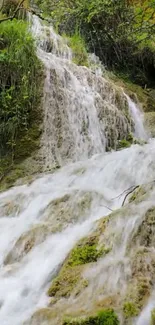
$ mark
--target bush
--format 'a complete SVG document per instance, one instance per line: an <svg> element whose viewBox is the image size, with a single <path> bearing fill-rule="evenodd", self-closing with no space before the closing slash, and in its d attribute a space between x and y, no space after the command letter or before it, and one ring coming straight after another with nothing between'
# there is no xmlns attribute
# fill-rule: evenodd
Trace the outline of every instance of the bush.
<svg viewBox="0 0 155 325"><path fill-rule="evenodd" d="M65 0L57 1L45 0L42 2L39 0L35 0L45 12L51 13L53 20L59 28L59 32L65 32L69 35L73 35L77 29L81 32L80 33L85 39L88 46L89 50L97 55L107 68L127 74L131 80L133 80L143 86L148 85L149 87L155 85L155 55L154 38L155 26L154 22L155 16L155 0L147 0L142 2L138 1L126 1L122 0L118 1L110 0L70 0L66 2Z"/></svg>
<svg viewBox="0 0 155 325"><path fill-rule="evenodd" d="M73 62L77 64L77 65L88 66L88 54L86 49L86 45L83 38L81 37L79 33L75 33L72 37L68 37L68 42L70 47L71 47L73 54Z"/></svg>
<svg viewBox="0 0 155 325"><path fill-rule="evenodd" d="M27 23L15 19L12 21L3 22L0 26L1 31L0 46L0 108L1 106L0 115L0 158L11 152L13 161L15 153L17 141L19 145L19 137L26 137L27 132L35 122L38 128L38 121L41 117L38 113L38 107L40 100L40 88L38 87L39 81L42 77L42 71L41 64L36 55L35 50L34 41L30 33L27 28Z"/></svg>

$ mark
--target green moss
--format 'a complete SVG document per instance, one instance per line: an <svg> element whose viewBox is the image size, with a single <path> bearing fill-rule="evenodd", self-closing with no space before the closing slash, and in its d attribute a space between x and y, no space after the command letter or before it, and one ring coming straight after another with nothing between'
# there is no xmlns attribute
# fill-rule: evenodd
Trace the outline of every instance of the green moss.
<svg viewBox="0 0 155 325"><path fill-rule="evenodd" d="M71 267L72 266L80 265L92 262L96 262L98 258L105 254L109 252L109 250L103 247L99 249L97 249L97 246L98 245L89 243L83 246L77 246L71 253L70 259L69 259L68 263Z"/></svg>
<svg viewBox="0 0 155 325"><path fill-rule="evenodd" d="M81 267L79 266L75 268L76 267L68 267L65 265L64 265L56 279L54 279L48 291L48 295L51 297L57 297L55 298L65 297L69 297L74 288L80 279L81 275Z"/></svg>
<svg viewBox="0 0 155 325"><path fill-rule="evenodd" d="M131 146L131 143L125 139L121 140L118 141L117 150L127 148Z"/></svg>
<svg viewBox="0 0 155 325"><path fill-rule="evenodd" d="M135 273L129 285L128 286L127 291L126 302L123 307L124 315L125 318L134 317L134 316L138 316L148 300L149 297L151 293L152 288L150 282L151 284L151 281L150 274L148 278L139 273L139 269L141 268L141 270L145 268L145 262L147 263L147 261L145 261L141 263L135 261L137 267L137 271L136 268L134 271Z"/></svg>
<svg viewBox="0 0 155 325"><path fill-rule="evenodd" d="M133 203L131 202L137 201L137 202L143 199L143 198L146 193L145 189L141 186L137 188L132 194L129 199L129 203Z"/></svg>
<svg viewBox="0 0 155 325"><path fill-rule="evenodd" d="M155 325L155 309L153 309L151 313L151 324L149 325Z"/></svg>
<svg viewBox="0 0 155 325"><path fill-rule="evenodd" d="M123 311L125 318L127 318L134 317L138 315L138 310L134 303L130 302L126 302L125 304L124 302Z"/></svg>
<svg viewBox="0 0 155 325"><path fill-rule="evenodd" d="M81 275L85 264L93 262L96 262L99 257L106 255L109 251L109 249L104 247L97 249L97 245L99 238L100 231L94 235L96 236L91 236L87 238L82 239L70 253L59 274L53 281L48 291L48 296L57 298L64 297L69 297L74 290L75 294L80 293L83 288L87 287L88 283L87 279L82 278Z"/></svg>
<svg viewBox="0 0 155 325"><path fill-rule="evenodd" d="M63 325L119 325L119 321L117 316L114 311L115 310L110 309L106 309L101 311L96 315L94 316L90 316L86 318L76 319L68 319L64 320Z"/></svg>

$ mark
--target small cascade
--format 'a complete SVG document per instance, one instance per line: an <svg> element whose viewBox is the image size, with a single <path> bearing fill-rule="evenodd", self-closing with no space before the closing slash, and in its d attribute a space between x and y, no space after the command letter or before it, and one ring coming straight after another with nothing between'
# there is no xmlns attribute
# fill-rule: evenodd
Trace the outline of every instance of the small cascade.
<svg viewBox="0 0 155 325"><path fill-rule="evenodd" d="M135 127L134 134L137 139L146 140L148 139L148 135L144 127L143 120L143 114L140 110L137 104L133 101L131 99L128 95L124 94L126 97L128 102L128 106L130 111L130 113L133 119Z"/></svg>
<svg viewBox="0 0 155 325"><path fill-rule="evenodd" d="M135 321L134 325L150 325L151 323L151 313L153 309L154 311L155 307L155 292L153 292L147 304L143 310L142 311L138 319L138 320Z"/></svg>

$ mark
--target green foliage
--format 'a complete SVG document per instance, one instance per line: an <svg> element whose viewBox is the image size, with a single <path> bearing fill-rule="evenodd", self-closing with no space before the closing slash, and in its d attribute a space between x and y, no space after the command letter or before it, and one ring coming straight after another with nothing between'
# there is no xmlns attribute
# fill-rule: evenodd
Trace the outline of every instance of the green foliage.
<svg viewBox="0 0 155 325"><path fill-rule="evenodd" d="M8 153L12 153L12 162L18 157L17 148L22 147L25 141L30 144L30 151L27 150L22 156L29 155L31 151L31 143L37 138L36 133L39 137L39 123L41 119L41 115L38 109L41 94L41 90L38 84L41 84L42 72L41 64L36 56L34 42L31 35L27 29L27 25L22 21L14 20L5 22L0 25L0 33L1 35L0 42L0 104L1 108L0 113L0 159ZM19 137L23 140L19 141ZM32 137L29 136L31 132Z"/></svg>
<svg viewBox="0 0 155 325"><path fill-rule="evenodd" d="M155 70L155 48L154 44L155 20L155 0L150 1L148 0L142 2L138 1L130 1L122 0L118 1L110 0L67 0L53 1L49 0L45 0L42 2L39 0L35 0L45 12L50 12L54 22L59 28L59 32L65 32L69 35L73 35L76 31L78 29L88 45L89 50L95 52L107 67L115 71L120 71L128 74L129 78L142 85L155 85L155 80L154 76Z"/></svg>
<svg viewBox="0 0 155 325"><path fill-rule="evenodd" d="M126 302L125 304L124 302L123 311L125 318L128 318L137 316L139 311L138 310L134 303L130 302Z"/></svg>
<svg viewBox="0 0 155 325"><path fill-rule="evenodd" d="M110 309L106 309L101 311L97 314L98 315L87 317L87 318L71 320L68 319L64 320L63 325L119 325L119 321L117 316L114 311L115 310Z"/></svg>
<svg viewBox="0 0 155 325"><path fill-rule="evenodd" d="M86 45L84 40L80 35L79 33L75 33L73 36L69 37L68 36L68 41L69 45L71 48L73 52L73 62L77 64L77 65L88 66L88 54L86 49Z"/></svg>
<svg viewBox="0 0 155 325"><path fill-rule="evenodd" d="M155 325L155 309L153 309L151 313L151 324L149 325Z"/></svg>
<svg viewBox="0 0 155 325"><path fill-rule="evenodd" d="M98 313L98 320L97 324L100 325L118 325L119 323L118 317L117 316L113 310L111 309L106 309L108 310L103 310Z"/></svg>

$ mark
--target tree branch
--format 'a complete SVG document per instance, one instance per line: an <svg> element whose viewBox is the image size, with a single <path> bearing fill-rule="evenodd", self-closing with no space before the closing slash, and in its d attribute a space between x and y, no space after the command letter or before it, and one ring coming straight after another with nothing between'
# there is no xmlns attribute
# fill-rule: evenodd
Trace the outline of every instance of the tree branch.
<svg viewBox="0 0 155 325"><path fill-rule="evenodd" d="M3 21L13 20L15 17L17 13L21 8L22 4L23 4L24 0L21 0L17 6L12 16L7 17L0 19L0 23L5 22Z"/></svg>

